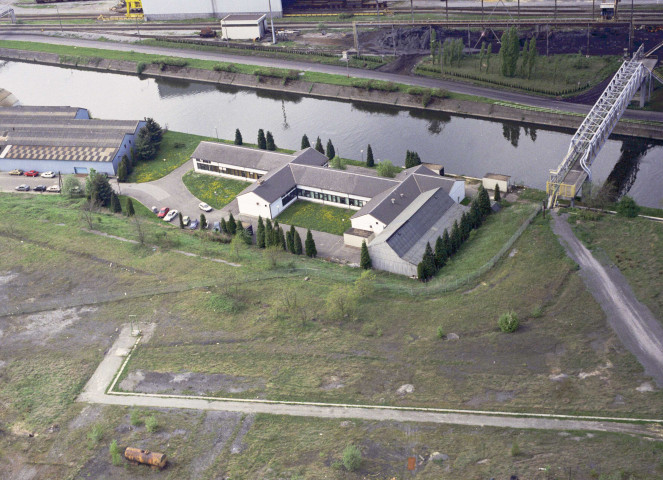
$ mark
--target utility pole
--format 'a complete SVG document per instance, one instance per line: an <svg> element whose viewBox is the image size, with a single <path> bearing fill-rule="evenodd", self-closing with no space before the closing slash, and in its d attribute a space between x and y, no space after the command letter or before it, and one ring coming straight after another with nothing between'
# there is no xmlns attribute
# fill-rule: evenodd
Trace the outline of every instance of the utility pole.
<svg viewBox="0 0 663 480"><path fill-rule="evenodd" d="M56 6L56 10L58 15L59 22L61 29L61 33L63 33L63 28L61 18L59 13L59 9L57 5L54 6Z"/></svg>
<svg viewBox="0 0 663 480"><path fill-rule="evenodd" d="M520 19L520 0L518 0L517 7L517 17L519 21Z"/></svg>
<svg viewBox="0 0 663 480"><path fill-rule="evenodd" d="M484 19L484 0L481 0L481 20L483 23Z"/></svg>
<svg viewBox="0 0 663 480"><path fill-rule="evenodd" d="M595 0L592 0L592 19L591 17L592 23L595 19Z"/></svg>
<svg viewBox="0 0 663 480"><path fill-rule="evenodd" d="M589 47L590 49L590 25L588 22L587 33L587 41L586 56L589 56L590 54Z"/></svg>
<svg viewBox="0 0 663 480"><path fill-rule="evenodd" d="M448 4L448 0L445 0L446 16L446 20L448 23L449 19Z"/></svg>
<svg viewBox="0 0 663 480"><path fill-rule="evenodd" d="M634 29L633 23L633 19L634 1L632 0L631 3L631 15L630 20L629 41L629 54L632 52L633 48L633 27Z"/></svg>
<svg viewBox="0 0 663 480"><path fill-rule="evenodd" d="M554 5L554 19L556 22L557 18L557 0L555 0Z"/></svg>
<svg viewBox="0 0 663 480"><path fill-rule="evenodd" d="M275 30L274 31L273 17L271 4L271 0L268 0L269 5L270 19L271 25L272 39L272 43L276 45Z"/></svg>
<svg viewBox="0 0 663 480"><path fill-rule="evenodd" d="M411 8L411 18L412 26L414 23L414 19L413 4L413 0L410 0Z"/></svg>

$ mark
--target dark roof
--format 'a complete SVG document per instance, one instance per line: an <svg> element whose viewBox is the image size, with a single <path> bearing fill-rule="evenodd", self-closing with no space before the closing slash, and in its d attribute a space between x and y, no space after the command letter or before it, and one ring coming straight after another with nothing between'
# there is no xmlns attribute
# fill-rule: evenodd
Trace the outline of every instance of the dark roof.
<svg viewBox="0 0 663 480"><path fill-rule="evenodd" d="M193 158L222 163L235 166L268 172L282 167L294 159L292 155L240 146L205 141L200 143L191 156Z"/></svg>
<svg viewBox="0 0 663 480"><path fill-rule="evenodd" d="M408 262L415 265L421 261L425 249L426 243L433 242L442 235L444 228L450 228L454 220L460 217L467 208L457 203L445 192L440 188L422 193L403 210L371 243L370 247L386 242L389 246L399 257Z"/></svg>
<svg viewBox="0 0 663 480"><path fill-rule="evenodd" d="M291 163L292 164L304 165L317 166L325 166L328 162L328 158L323 154L313 148L309 147L299 151L294 154L294 158Z"/></svg>
<svg viewBox="0 0 663 480"><path fill-rule="evenodd" d="M323 167L319 167L296 165L291 166L296 183L300 185L366 198L372 198L385 190L398 184L394 179L364 175L341 170Z"/></svg>
<svg viewBox="0 0 663 480"><path fill-rule="evenodd" d="M290 166L286 165L280 169L270 172L257 181L253 183L242 192L242 194L252 192L271 204L296 186Z"/></svg>
<svg viewBox="0 0 663 480"><path fill-rule="evenodd" d="M419 166L407 170L398 175L396 179L403 180L391 189L383 192L376 196L356 213L351 218L356 218L368 214L385 224L389 224L416 198L422 193L429 190L441 188L446 194L450 193L455 181L438 175L423 166Z"/></svg>

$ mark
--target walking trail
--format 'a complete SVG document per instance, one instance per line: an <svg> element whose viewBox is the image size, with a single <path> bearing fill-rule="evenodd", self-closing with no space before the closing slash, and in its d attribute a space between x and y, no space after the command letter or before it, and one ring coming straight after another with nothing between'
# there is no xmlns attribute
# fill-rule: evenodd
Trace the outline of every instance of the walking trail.
<svg viewBox="0 0 663 480"><path fill-rule="evenodd" d="M604 267L579 240L573 232L568 222L568 215L554 215L553 230L571 258L581 267L579 273L589 291L604 311L610 325L626 348L633 353L645 369L645 373L653 378L659 387L663 387L663 328L649 309L637 300L626 279L616 267Z"/></svg>

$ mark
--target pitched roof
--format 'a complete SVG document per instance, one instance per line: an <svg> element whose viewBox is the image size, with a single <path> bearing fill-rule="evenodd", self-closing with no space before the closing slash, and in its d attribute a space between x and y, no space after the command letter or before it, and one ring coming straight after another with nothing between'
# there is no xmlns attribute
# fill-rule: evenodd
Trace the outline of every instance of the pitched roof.
<svg viewBox="0 0 663 480"><path fill-rule="evenodd" d="M293 160L293 156L288 154L234 145L203 141L198 146L191 156L193 158L228 164L267 172L281 167Z"/></svg>
<svg viewBox="0 0 663 480"><path fill-rule="evenodd" d="M39 116L46 118L55 116L74 119L80 108L75 107L57 106L15 106L13 107L4 107L0 108L0 117L10 117L28 115Z"/></svg>
<svg viewBox="0 0 663 480"><path fill-rule="evenodd" d="M394 179L370 176L341 170L323 167L304 166L291 164L291 168L295 179L298 185L352 195L359 197L371 198L383 191L398 184Z"/></svg>
<svg viewBox="0 0 663 480"><path fill-rule="evenodd" d="M370 246L386 243L399 257L408 262L415 265L421 261L426 245L429 241L436 240L438 236L442 235L444 229L450 227L455 219L460 217L467 208L456 203L441 187L422 193L403 210L371 243Z"/></svg>
<svg viewBox="0 0 663 480"><path fill-rule="evenodd" d="M278 199L296 186L296 183L289 165L286 165L281 168L268 173L245 189L240 195L252 192L270 204Z"/></svg>
<svg viewBox="0 0 663 480"><path fill-rule="evenodd" d="M446 194L450 193L455 181L438 175L423 166L419 166L406 170L395 178L402 181L392 188L376 196L356 213L351 218L356 218L369 214L386 225L391 222L416 198L422 193L429 190L441 188Z"/></svg>

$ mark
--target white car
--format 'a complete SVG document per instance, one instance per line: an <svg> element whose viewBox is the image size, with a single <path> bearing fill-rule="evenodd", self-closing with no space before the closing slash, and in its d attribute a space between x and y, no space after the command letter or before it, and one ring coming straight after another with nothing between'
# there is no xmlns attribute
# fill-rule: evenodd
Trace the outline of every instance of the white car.
<svg viewBox="0 0 663 480"><path fill-rule="evenodd" d="M46 189L47 192L52 192L59 193L61 190L59 186L60 185L55 184L48 187Z"/></svg>
<svg viewBox="0 0 663 480"><path fill-rule="evenodd" d="M204 211L207 212L209 212L213 210L209 205L203 202L202 201L199 205L199 208Z"/></svg>
<svg viewBox="0 0 663 480"><path fill-rule="evenodd" d="M184 226L188 226L190 224L191 220L189 216L184 216L183 219L183 224Z"/></svg>
<svg viewBox="0 0 663 480"><path fill-rule="evenodd" d="M171 210L164 216L163 220L167 222L173 221L172 220L176 217L177 217L179 213L178 210Z"/></svg>
<svg viewBox="0 0 663 480"><path fill-rule="evenodd" d="M55 173L51 171L46 171L48 172L42 172L40 176L44 178L53 178L57 175Z"/></svg>

